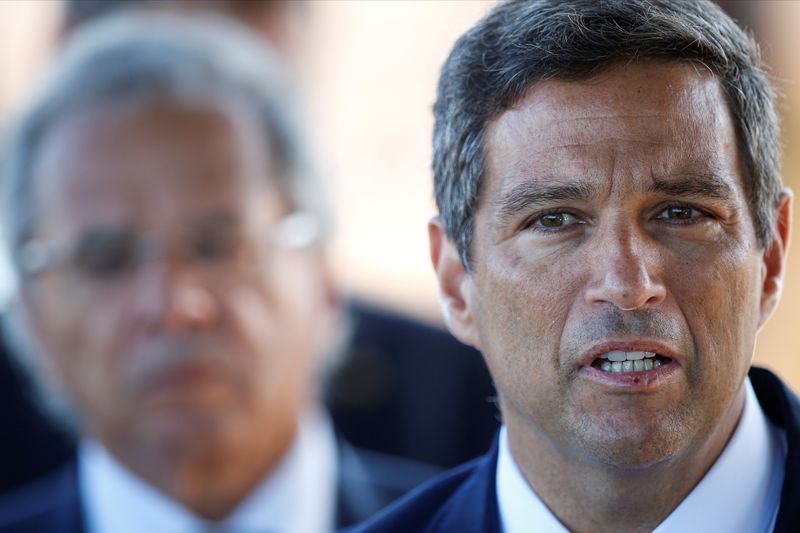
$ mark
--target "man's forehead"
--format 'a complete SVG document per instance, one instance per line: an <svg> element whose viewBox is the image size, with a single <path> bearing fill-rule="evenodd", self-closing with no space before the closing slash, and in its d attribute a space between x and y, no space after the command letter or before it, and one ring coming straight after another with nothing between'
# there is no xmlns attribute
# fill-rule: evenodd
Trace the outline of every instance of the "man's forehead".
<svg viewBox="0 0 800 533"><path fill-rule="evenodd" d="M267 143L259 136L244 110L219 102L182 102L159 98L150 100L112 101L73 110L54 122L45 134L34 162L38 163L51 157L80 170L79 177L91 175L90 168L100 166L107 174L106 179L110 181L116 178L126 181L125 172L147 174L148 170L155 171L168 160L191 170L200 177L216 167L241 166L248 158L269 159ZM107 167L116 167L116 172L108 172Z"/></svg>
<svg viewBox="0 0 800 533"><path fill-rule="evenodd" d="M540 134L574 127L584 121L591 120L625 121L632 125L638 120L643 122L668 119L675 108L690 111L689 107L703 106L708 107L727 106L727 100L718 78L694 62L667 62L643 61L639 62L614 64L585 79L551 79L538 81L532 84L518 101L489 124L490 131L498 129L497 125L512 121L521 114L530 127L542 127ZM626 109L630 113L620 113L620 109Z"/></svg>
<svg viewBox="0 0 800 533"><path fill-rule="evenodd" d="M647 145L670 145L710 141L729 131L734 140L732 119L726 96L717 77L691 62L647 62L621 63L605 69L590 78L578 80L553 79L535 82L516 103L488 124L486 140L486 151L490 166L496 161L507 161L510 153L525 151L543 156L558 156L557 151L565 148L578 153L583 146L593 147L598 144L618 145L632 143L643 145L641 149L647 149Z"/></svg>
<svg viewBox="0 0 800 533"><path fill-rule="evenodd" d="M707 184L715 197L726 196L733 202L743 201L743 174L733 121L724 91L716 77L692 63L643 62L616 65L587 80L548 80L535 83L519 101L489 125L486 143L487 171L482 196L496 212L507 213L521 202L528 203L531 195L542 201L550 196L566 199L602 197L612 189L648 194L655 191L666 192L677 187L685 192L687 183ZM551 195L547 191L554 187L558 189Z"/></svg>
<svg viewBox="0 0 800 533"><path fill-rule="evenodd" d="M82 217L108 219L126 213L172 210L176 212L193 207L212 207L227 203L233 204L254 188L275 182L276 178L267 175L270 164L263 137L253 130L253 124L234 106L227 106L222 102L196 102L191 105L167 100L144 100L102 103L67 115L55 122L45 138L33 166L36 200L76 221Z"/></svg>
<svg viewBox="0 0 800 533"><path fill-rule="evenodd" d="M115 142L118 149L133 150L158 143L153 140L156 133L168 138L173 148L183 141L191 141L201 135L206 139L212 140L217 147L224 147L248 140L257 129L252 118L255 112L236 100L208 94L190 98L168 95L135 95L110 98L72 108L58 115L49 124L41 141L44 146L54 139L69 143L70 148L90 150L96 145L104 146ZM266 143L261 142L257 146L266 147ZM69 134L63 136L65 129Z"/></svg>

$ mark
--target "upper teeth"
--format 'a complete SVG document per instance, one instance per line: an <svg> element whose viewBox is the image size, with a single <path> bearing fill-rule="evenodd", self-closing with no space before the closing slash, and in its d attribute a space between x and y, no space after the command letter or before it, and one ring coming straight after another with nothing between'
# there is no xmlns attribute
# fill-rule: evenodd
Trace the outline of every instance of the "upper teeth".
<svg viewBox="0 0 800 533"><path fill-rule="evenodd" d="M613 362L632 361L640 360L646 358L652 358L656 356L656 354L652 352L642 351L637 351L627 352L618 350L614 350L601 355L600 357Z"/></svg>

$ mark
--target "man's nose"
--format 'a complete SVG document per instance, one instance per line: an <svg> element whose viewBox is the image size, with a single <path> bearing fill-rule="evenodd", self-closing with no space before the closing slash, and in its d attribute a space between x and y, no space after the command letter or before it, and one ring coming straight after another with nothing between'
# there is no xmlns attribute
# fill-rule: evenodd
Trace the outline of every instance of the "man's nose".
<svg viewBox="0 0 800 533"><path fill-rule="evenodd" d="M660 254L656 243L645 234L630 227L624 228L617 227L600 233L595 241L591 243L592 251L588 258L591 277L585 294L588 304L609 303L622 310L632 310L657 305L666 298L666 288L663 282Z"/></svg>
<svg viewBox="0 0 800 533"><path fill-rule="evenodd" d="M214 323L220 315L220 306L218 298L203 277L189 265L166 257L153 261L142 269L133 298L137 298L138 310L144 319L153 326L174 331L182 331L205 328Z"/></svg>

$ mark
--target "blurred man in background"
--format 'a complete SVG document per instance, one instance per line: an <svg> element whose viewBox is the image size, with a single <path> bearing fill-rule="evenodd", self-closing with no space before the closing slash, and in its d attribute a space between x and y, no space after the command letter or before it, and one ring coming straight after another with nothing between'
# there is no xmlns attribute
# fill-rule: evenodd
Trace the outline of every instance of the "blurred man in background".
<svg viewBox="0 0 800 533"><path fill-rule="evenodd" d="M479 454L488 444L498 425L493 397L494 390L484 364L475 350L458 342L446 332L363 301L343 300L344 341L325 382L324 397L338 431L356 445L380 452L398 455L446 467L455 465ZM121 11L174 12L185 18L211 13L244 24L272 45L292 64L297 65L301 59L309 9L303 2L222 0L67 0L64 4L64 36L89 22ZM0 448L0 491L39 476L68 460L74 450L71 439L55 431L38 413L24 375L20 375L7 353L0 356L0 380L6 384L2 391L4 416L14 428L13 436L5 440Z"/></svg>
<svg viewBox="0 0 800 533"><path fill-rule="evenodd" d="M494 387L479 353L471 347L461 343L446 331L359 299L345 299L343 309L348 332L336 365L326 383L326 401L338 430L352 442L372 450L399 455L445 467L451 467L479 454L487 447L499 424L496 412ZM185 17L213 13L242 24L273 45L297 72L305 54L314 52L305 48L312 7L307 3L283 0L66 0L64 21L65 33L86 23L120 11L144 11L173 12Z"/></svg>
<svg viewBox="0 0 800 533"><path fill-rule="evenodd" d="M74 36L13 130L4 165L6 229L18 280L14 320L18 350L32 369L53 410L70 419L81 436L77 458L47 477L4 496L0 504L0 531L195 531L211 527L245 531L322 532L364 518L431 472L415 464L359 452L336 438L330 420L319 403L321 375L334 338L338 305L324 260L326 209L298 126L292 94L276 58L253 37L222 21L132 14L89 27Z"/></svg>

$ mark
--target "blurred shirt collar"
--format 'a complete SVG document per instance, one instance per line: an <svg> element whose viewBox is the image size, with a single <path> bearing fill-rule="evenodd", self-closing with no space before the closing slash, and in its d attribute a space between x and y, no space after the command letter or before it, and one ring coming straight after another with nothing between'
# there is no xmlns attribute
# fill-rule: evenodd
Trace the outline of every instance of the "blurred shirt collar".
<svg viewBox="0 0 800 533"><path fill-rule="evenodd" d="M783 481L786 452L785 432L770 422L761 408L748 377L745 383L746 395L742 417L725 449L709 471L700 482L671 514L655 529L653 533L675 533L689 531L764 532L772 530L777 514ZM511 455L505 426L500 433L496 486L501 523L504 533L525 533L533 529L542 533L569 533L566 529L529 486Z"/></svg>
<svg viewBox="0 0 800 533"><path fill-rule="evenodd" d="M101 444L92 440L83 441L79 450L79 486L89 533L139 533L143 531L167 531L171 533L191 533L213 531L244 533L281 533L285 532L316 533L333 531L335 522L337 483L337 462L335 437L328 415L315 411L306 414L300 421L297 437L279 464L234 511L224 522L211 523L195 515L188 509L147 484L115 459Z"/></svg>

